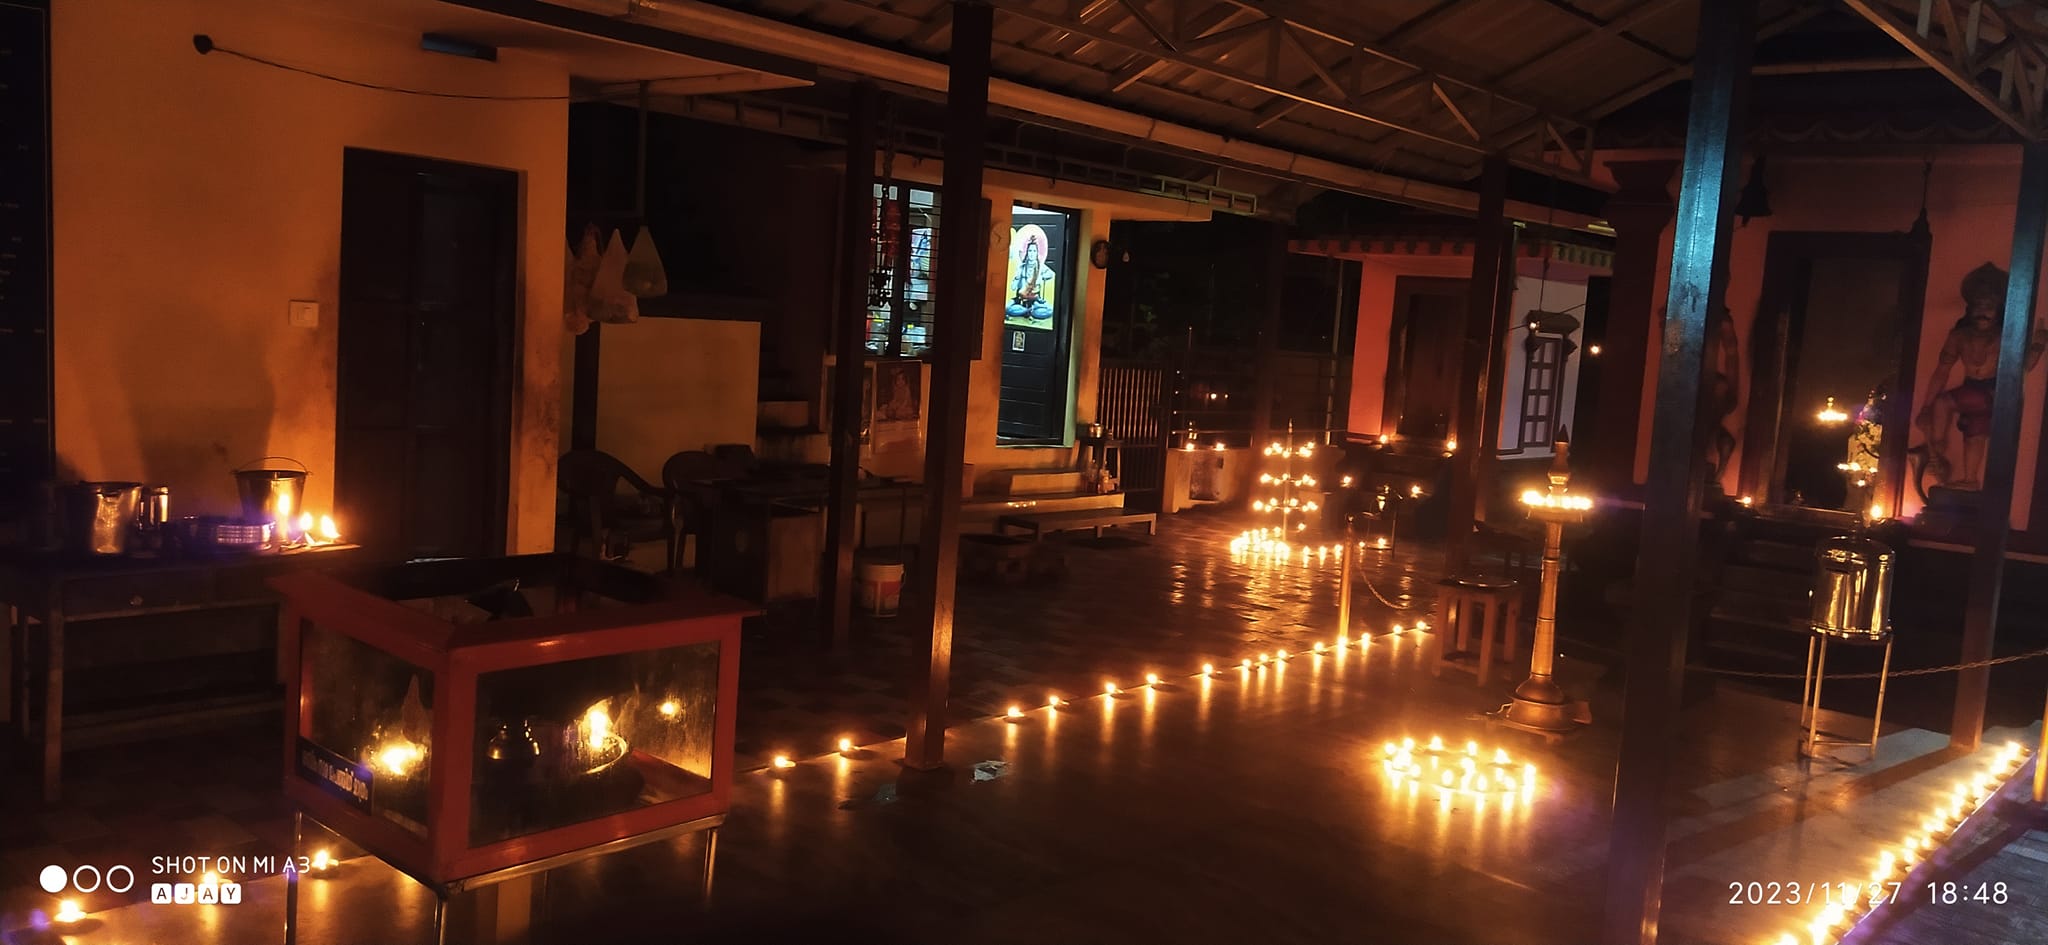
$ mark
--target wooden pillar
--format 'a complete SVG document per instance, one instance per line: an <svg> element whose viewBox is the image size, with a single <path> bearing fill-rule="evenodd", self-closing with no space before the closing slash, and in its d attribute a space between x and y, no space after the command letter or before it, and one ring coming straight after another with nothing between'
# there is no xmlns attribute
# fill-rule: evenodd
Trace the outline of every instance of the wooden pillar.
<svg viewBox="0 0 2048 945"><path fill-rule="evenodd" d="M570 429L570 448L578 450L597 450L597 419L598 415L601 325L592 322L574 341L572 377Z"/></svg>
<svg viewBox="0 0 2048 945"><path fill-rule="evenodd" d="M1488 393L1486 383L1497 339L1493 327L1502 259L1506 253L1510 227L1505 215L1507 164L1504 155L1489 155L1483 164L1474 251L1457 388L1459 392L1452 428L1460 450L1452 457L1447 529L1446 568L1453 577L1467 568L1478 494L1479 463L1485 451L1482 444Z"/></svg>
<svg viewBox="0 0 2048 945"><path fill-rule="evenodd" d="M1696 419L1700 411L1708 315L1724 302L1730 209L1737 186L1740 142L1731 125L1743 111L1757 0L1726 0L1702 5L1683 166L1680 178L1672 270L1663 326L1649 469L1629 639L1602 940L1607 945L1653 945L1657 940L1670 812L1668 791L1685 669L1688 631L1693 618L1693 570L1701 531L1698 519L1703 483Z"/></svg>
<svg viewBox="0 0 2048 945"><path fill-rule="evenodd" d="M987 269L985 238L989 223L982 199L993 11L985 2L954 0L939 231L947 241L936 249L938 307L931 360L932 375L926 413L925 513L916 572L919 608L915 615L925 630L920 665L913 674L911 717L906 740L905 766L923 771L942 767L952 645L959 523L970 371L981 340L980 320L985 317Z"/></svg>
<svg viewBox="0 0 2048 945"><path fill-rule="evenodd" d="M1966 600L1961 662L1974 662L1992 657L2008 536L2023 396L2025 350L2033 333L2034 306L2048 220L2048 144L2033 142L2024 146L2001 334L1991 429L1979 503L1977 539ZM1981 740L1988 693L1990 667L1962 670L1958 678L1951 735L1953 746L1974 749Z"/></svg>
<svg viewBox="0 0 2048 945"><path fill-rule="evenodd" d="M1514 309L1514 296L1517 285L1518 229L1509 224L1505 228L1489 318L1491 336L1485 385L1481 393L1484 409L1478 448L1470 458L1474 475L1474 522L1485 522L1493 491L1493 474L1498 466L1500 436L1505 402L1510 393L1505 390L1505 371L1511 349L1506 346L1518 314Z"/></svg>
<svg viewBox="0 0 2048 945"><path fill-rule="evenodd" d="M1269 237L1266 256L1266 302L1256 342L1255 383L1252 425L1249 446L1255 451L1263 448L1271 439L1275 427L1272 418L1277 389L1277 340L1283 312L1287 258L1287 232L1284 224L1275 223Z"/></svg>
<svg viewBox="0 0 2048 945"><path fill-rule="evenodd" d="M834 652L843 652L849 643L854 580L860 448L860 433L870 272L874 262L874 157L876 137L876 85L863 79L852 87L841 213L840 280L836 331L829 333L834 345L834 377L829 495L826 543L829 560L821 599L827 608L826 627Z"/></svg>
<svg viewBox="0 0 2048 945"><path fill-rule="evenodd" d="M1633 491L1643 386L1650 353L1649 340L1656 311L1655 295L1658 261L1664 250L1662 236L1675 211L1668 189L1677 161L1618 162L1609 166L1620 188L1605 206L1605 217L1616 232L1614 261L1605 326L1599 337L1587 340L1602 345L1595 408L1590 430L1574 430L1581 435L1573 453L1585 459L1582 469L1596 489L1610 495Z"/></svg>

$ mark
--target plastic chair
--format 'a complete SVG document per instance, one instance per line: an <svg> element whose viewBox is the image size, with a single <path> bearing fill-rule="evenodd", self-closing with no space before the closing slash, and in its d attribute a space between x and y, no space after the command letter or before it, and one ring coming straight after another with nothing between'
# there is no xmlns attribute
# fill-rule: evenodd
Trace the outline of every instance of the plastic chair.
<svg viewBox="0 0 2048 945"><path fill-rule="evenodd" d="M676 452L664 462L662 473L663 485L669 496L667 509L671 536L669 569L672 574L682 569L680 559L686 535L697 535L702 542L703 532L716 491L710 483L721 477L721 464L710 453L700 450Z"/></svg>
<svg viewBox="0 0 2048 945"><path fill-rule="evenodd" d="M628 550L636 542L658 539L666 540L666 559L672 566L677 556L677 539L668 510L673 502L669 491L648 482L615 457L598 450L577 450L564 454L558 462L558 490L568 498L567 548L577 554L589 541L596 557L603 561L624 557L625 551L614 552L615 542L622 542ZM660 502L663 512L649 515L620 500L619 482L628 483L639 496Z"/></svg>

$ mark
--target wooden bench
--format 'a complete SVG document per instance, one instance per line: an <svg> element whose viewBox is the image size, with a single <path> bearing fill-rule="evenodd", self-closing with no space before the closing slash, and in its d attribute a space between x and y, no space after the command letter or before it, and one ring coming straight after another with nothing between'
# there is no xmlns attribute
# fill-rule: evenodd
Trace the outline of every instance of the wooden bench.
<svg viewBox="0 0 2048 945"><path fill-rule="evenodd" d="M1004 514L996 519L996 534L1007 534L1012 527L1028 531L1034 540L1042 538L1044 534L1087 529L1094 532L1095 537L1100 538L1106 528L1128 525L1144 524L1149 535L1156 535L1156 512L1134 512L1118 507L1057 512Z"/></svg>

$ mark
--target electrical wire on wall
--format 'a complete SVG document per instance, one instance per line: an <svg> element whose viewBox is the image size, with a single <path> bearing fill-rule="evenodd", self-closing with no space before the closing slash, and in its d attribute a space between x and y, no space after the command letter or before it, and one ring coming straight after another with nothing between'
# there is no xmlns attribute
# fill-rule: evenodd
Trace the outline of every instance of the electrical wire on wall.
<svg viewBox="0 0 2048 945"><path fill-rule="evenodd" d="M607 84L594 94L511 95L449 92L392 85L350 78L306 67L293 65L218 45L209 34L193 34L192 41L195 50L202 55L216 53L264 67L360 89L422 97L474 101L513 102L605 102L618 100L622 94L637 90L643 101L647 87L657 83L695 78L690 76L673 76Z"/></svg>

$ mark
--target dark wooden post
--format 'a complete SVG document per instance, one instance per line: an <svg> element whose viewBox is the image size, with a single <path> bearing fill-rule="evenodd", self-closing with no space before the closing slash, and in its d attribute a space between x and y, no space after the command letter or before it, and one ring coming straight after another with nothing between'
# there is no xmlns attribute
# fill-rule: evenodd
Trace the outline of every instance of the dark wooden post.
<svg viewBox="0 0 2048 945"><path fill-rule="evenodd" d="M2034 305L2048 220L2048 144L2033 142L2024 146L2002 326L1990 441L1984 467L1978 515L1978 532L1967 594L1961 660L1967 662L1989 659L1993 653L2008 535L2023 397L2025 351L2033 331ZM1973 750L1982 737L1991 668L1987 667L1962 670L1958 677L1950 744Z"/></svg>
<svg viewBox="0 0 2048 945"><path fill-rule="evenodd" d="M987 3L956 0L953 7L940 230L947 242L936 251L938 305L926 417L925 510L917 569L919 620L925 630L922 664L913 675L911 717L906 740L905 765L922 771L942 767L952 645L959 523L970 371L981 336L978 321L985 317L987 264L984 234L989 224L982 199L993 11Z"/></svg>
<svg viewBox="0 0 2048 945"><path fill-rule="evenodd" d="M1283 312L1287 258L1287 232L1284 224L1275 223L1269 237L1266 257L1266 303L1256 341L1255 383L1252 426L1249 445L1255 452L1269 442L1275 427L1272 417L1278 382L1277 340Z"/></svg>
<svg viewBox="0 0 2048 945"><path fill-rule="evenodd" d="M1452 458L1447 530L1446 569L1453 577L1468 566L1478 493L1479 463L1485 451L1482 440L1488 393L1486 383L1496 338L1493 327L1503 255L1507 253L1510 226L1505 216L1507 165L1504 155L1488 155L1482 168L1480 200L1475 229L1476 238L1465 318L1465 328L1457 387L1458 398L1452 426L1459 450Z"/></svg>
<svg viewBox="0 0 2048 945"><path fill-rule="evenodd" d="M1656 310L1655 293L1659 258L1665 248L1661 237L1674 212L1668 185L1678 165L1675 161L1618 162L1609 166L1620 188L1605 207L1605 216L1616 231L1615 252L1605 329L1598 338L1587 338L1602 345L1596 405L1591 430L1574 430L1581 440L1573 452L1585 458L1582 469L1596 489L1610 495L1632 491L1646 365L1650 356L1649 337Z"/></svg>
<svg viewBox="0 0 2048 945"><path fill-rule="evenodd" d="M569 438L571 450L597 450L597 425L601 355L601 325L592 322L574 341L572 365L572 382Z"/></svg>
<svg viewBox="0 0 2048 945"><path fill-rule="evenodd" d="M1657 939L1670 811L1667 795L1685 668L1703 480L1696 420L1700 410L1707 315L1722 303L1726 287L1725 260L1730 231L1728 213L1737 184L1740 143L1731 126L1743 109L1757 0L1725 0L1702 4L1684 160L1680 180L1672 269L1663 325L1650 460L1630 633L1602 939L1605 945L1654 945Z"/></svg>
<svg viewBox="0 0 2048 945"><path fill-rule="evenodd" d="M876 85L864 79L852 88L841 216L839 307L834 342L834 375L829 502L826 543L829 559L822 598L827 608L827 629L834 652L843 652L849 643L854 579L860 447L859 439L870 272L873 266L874 155L876 136Z"/></svg>
<svg viewBox="0 0 2048 945"><path fill-rule="evenodd" d="M1518 229L1507 223L1495 279L1495 295L1491 302L1489 319L1491 334L1485 385L1482 390L1483 420L1477 449L1471 457L1474 479L1473 517L1476 522L1485 522L1493 491L1493 475L1498 465L1500 437L1505 402L1510 393L1505 390L1505 371L1512 348L1503 349L1517 321L1513 298L1517 287Z"/></svg>

